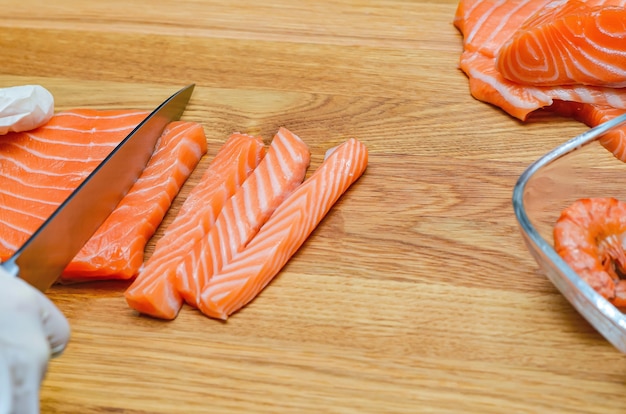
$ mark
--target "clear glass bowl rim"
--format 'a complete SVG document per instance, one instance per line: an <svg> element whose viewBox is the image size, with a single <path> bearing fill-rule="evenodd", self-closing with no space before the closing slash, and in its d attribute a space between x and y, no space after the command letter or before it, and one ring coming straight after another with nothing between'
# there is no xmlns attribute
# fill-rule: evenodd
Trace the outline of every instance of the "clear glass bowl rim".
<svg viewBox="0 0 626 414"><path fill-rule="evenodd" d="M524 203L524 194L529 181L538 171L568 154L598 139L604 134L626 122L626 113L590 129L558 146L544 155L528 166L518 179L513 190L512 201L514 212L519 226L525 238L527 243L532 243L541 254L546 257L571 286L578 290L577 294L579 299L582 298L584 304L578 303L571 298L569 292L564 292L552 279L548 277L580 314L584 317L610 342L621 352L626 353L626 316L592 288L574 271L567 264L558 254L550 243L544 239L533 225L527 213ZM592 317L589 309L584 307L595 307ZM598 316L603 319L601 323L597 320ZM616 331L620 331L620 335L616 335ZM615 339L621 336L623 340ZM538 262L538 258L533 255ZM543 267L542 263L537 263Z"/></svg>

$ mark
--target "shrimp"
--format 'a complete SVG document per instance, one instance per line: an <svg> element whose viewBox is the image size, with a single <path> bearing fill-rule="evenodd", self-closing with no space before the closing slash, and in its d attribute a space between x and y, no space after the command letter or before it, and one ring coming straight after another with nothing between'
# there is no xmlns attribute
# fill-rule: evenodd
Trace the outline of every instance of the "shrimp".
<svg viewBox="0 0 626 414"><path fill-rule="evenodd" d="M554 228L553 233L556 251L575 272L595 290L617 307L626 307L626 255L625 251L626 237L626 203L613 198L588 198L578 200L562 212Z"/></svg>

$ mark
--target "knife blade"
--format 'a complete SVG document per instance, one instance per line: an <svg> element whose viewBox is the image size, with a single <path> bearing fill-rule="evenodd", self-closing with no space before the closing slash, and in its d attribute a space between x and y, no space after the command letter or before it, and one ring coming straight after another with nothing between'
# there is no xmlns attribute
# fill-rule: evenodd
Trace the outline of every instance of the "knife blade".
<svg viewBox="0 0 626 414"><path fill-rule="evenodd" d="M56 281L66 267L116 207L139 177L149 161L154 151L158 140L168 123L180 119L189 101L195 85L191 84L175 93L161 104L151 113L128 135L113 150L44 222L12 256L0 265L7 273L19 277L43 292Z"/></svg>

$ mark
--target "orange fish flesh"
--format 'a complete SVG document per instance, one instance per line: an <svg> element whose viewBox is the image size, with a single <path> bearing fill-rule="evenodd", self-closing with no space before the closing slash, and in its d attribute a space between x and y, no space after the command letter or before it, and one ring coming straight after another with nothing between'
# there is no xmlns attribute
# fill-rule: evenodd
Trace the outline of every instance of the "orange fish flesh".
<svg viewBox="0 0 626 414"><path fill-rule="evenodd" d="M167 228L163 236L157 241L154 252L140 270L136 278L125 293L125 298L130 307L144 314L163 319L174 319L180 310L183 300L175 285L176 269L196 242L206 235L213 226L224 205L238 189L257 166L266 153L262 138L236 133L231 135L218 152L204 173L199 183L193 188L173 221Z"/></svg>
<svg viewBox="0 0 626 414"><path fill-rule="evenodd" d="M198 304L201 311L209 317L224 319L244 306L257 296L274 277L300 247L340 197L365 171L368 161L368 153L366 147L355 139L351 139L331 151L320 167L279 206L257 234L243 250L233 255L232 259L216 272L203 288Z"/></svg>

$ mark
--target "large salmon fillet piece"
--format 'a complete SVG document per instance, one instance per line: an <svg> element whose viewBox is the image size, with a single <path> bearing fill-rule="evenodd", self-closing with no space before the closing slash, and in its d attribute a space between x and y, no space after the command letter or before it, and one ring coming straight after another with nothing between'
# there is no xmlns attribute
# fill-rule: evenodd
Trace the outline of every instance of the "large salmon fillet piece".
<svg viewBox="0 0 626 414"><path fill-rule="evenodd" d="M279 205L266 223L243 250L233 255L232 259L216 272L203 288L198 304L201 311L209 317L224 319L244 306L257 296L296 252L340 197L365 171L368 161L368 153L366 147L355 139L351 139L330 151L321 166L285 200Z"/></svg>
<svg viewBox="0 0 626 414"><path fill-rule="evenodd" d="M263 158L265 154L264 144L261 138L243 134L232 134L216 155L204 173L200 181L192 190L173 221L167 228L163 236L158 240L153 253L138 273L137 277L125 293L125 298L130 307L141 313L163 319L175 319L184 301L175 286L176 269L197 241L204 237L214 225L224 205L244 182Z"/></svg>
<svg viewBox="0 0 626 414"><path fill-rule="evenodd" d="M591 7L582 1L571 0L567 2L552 2L527 20L500 49L497 58L497 69L507 79L521 84L551 86L581 84L619 88L626 86L626 9L622 7L608 6Z"/></svg>
<svg viewBox="0 0 626 414"><path fill-rule="evenodd" d="M167 125L148 164L134 185L107 219L76 256L64 271L62 280L128 279L136 275L144 260L144 250L148 241L155 232L182 186L207 150L206 137L200 124L182 121L176 121Z"/></svg>
<svg viewBox="0 0 626 414"><path fill-rule="evenodd" d="M2 198L0 205L0 259L5 260L19 247L115 147L129 133L147 116L149 112L132 110L97 110L85 109L58 113L45 125L32 131L7 134L0 139L0 194ZM147 168L141 180L157 187L168 182L168 192L176 191L191 172L206 149L206 139L200 126L193 123L183 123L188 132L180 134L174 133L172 128L161 138L156 151L164 154L151 160L152 165L159 159L170 157L164 164L179 164L179 155L186 168L162 169L158 167ZM86 252L94 258L89 260L93 269L97 269L98 277L125 277L135 271L126 268L120 273L119 264L109 258L110 252L115 250L124 251L130 246L144 255L142 243L129 242L130 238L101 237L96 234L85 251L79 254L79 261L71 263L69 277L90 277L85 273L72 273L71 268L76 269ZM127 194L127 203L136 203L138 199L144 200L150 216L150 227L156 228L170 204L155 201L149 188L137 188ZM107 221L97 233L107 233L109 227L122 227L130 230L130 237L142 240L147 238L149 232L138 233L134 223L139 219L131 214L115 213L122 222ZM181 148L177 143L188 146L188 150L175 151L168 155L168 149ZM152 174L151 182L146 174ZM190 151L195 155L189 156Z"/></svg>
<svg viewBox="0 0 626 414"><path fill-rule="evenodd" d="M460 60L460 67L469 78L471 94L477 99L498 106L511 115L521 120L526 120L529 115L538 109L548 107L556 101L565 101L626 109L626 89L595 85L560 85L552 86L523 84L509 80L498 70L497 58L506 42L519 31L523 29L525 22L530 19L546 7L555 7L564 1L528 0L462 0L458 5L454 20L455 25L463 35L464 50ZM587 2L589 6L624 6L620 0Z"/></svg>
<svg viewBox="0 0 626 414"><path fill-rule="evenodd" d="M501 47L524 23L528 19L552 0L461 0L458 4L453 23L463 35L464 51L480 53L488 57L495 58Z"/></svg>

